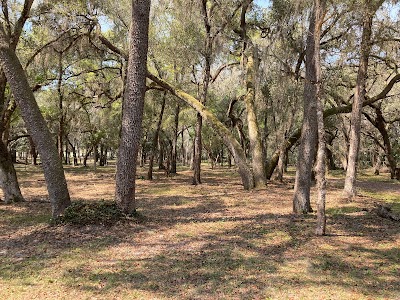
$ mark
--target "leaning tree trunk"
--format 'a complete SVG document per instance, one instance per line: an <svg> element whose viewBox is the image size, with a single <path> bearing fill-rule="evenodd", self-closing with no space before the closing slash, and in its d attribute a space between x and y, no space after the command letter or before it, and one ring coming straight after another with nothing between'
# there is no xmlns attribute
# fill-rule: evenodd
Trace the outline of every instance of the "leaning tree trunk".
<svg viewBox="0 0 400 300"><path fill-rule="evenodd" d="M123 105L121 135L121 139L118 154L116 177L116 183L115 200L120 209L125 213L131 213L136 210L135 193L136 161L142 133L142 123L144 103L146 88L147 57L148 49L148 35L150 4L150 0L132 0L132 20L130 32L130 45L128 67L125 92L123 100Z"/></svg>
<svg viewBox="0 0 400 300"><path fill-rule="evenodd" d="M202 103L192 96L174 87L168 83L148 72L147 77L172 94L185 102L201 114L202 118L210 124L218 135L220 136L234 158L236 164L244 187L247 190L254 188L254 181L253 174L246 161L246 157L242 147L234 137L228 128L218 120L218 119L213 113L206 109Z"/></svg>
<svg viewBox="0 0 400 300"><path fill-rule="evenodd" d="M368 63L371 47L372 23L374 15L371 11L366 10L363 20L363 28L361 44L361 54L354 97L351 116L350 139L347 167L344 190L343 193L345 197L351 199L356 195L356 183L357 167L360 143L361 125L361 118L363 103L365 99L366 91L366 84L368 68Z"/></svg>
<svg viewBox="0 0 400 300"><path fill-rule="evenodd" d="M36 102L32 91L30 87L25 73L18 58L15 53L3 39L0 42L0 61L17 103L20 108L23 119L40 155L42 163L50 200L52 204L52 213L53 217L57 217L63 214L65 208L69 206L71 202L63 169L56 147L50 132Z"/></svg>
<svg viewBox="0 0 400 300"><path fill-rule="evenodd" d="M303 120L297 165L294 193L293 206L293 212L297 214L305 214L312 211L310 203L311 174L315 156L317 137L317 103L318 91L317 86L319 78L318 78L316 62L316 49L315 45L319 42L318 36L315 35L316 31L316 8L315 6L310 20L309 29L307 34L306 57L306 76L304 86Z"/></svg>

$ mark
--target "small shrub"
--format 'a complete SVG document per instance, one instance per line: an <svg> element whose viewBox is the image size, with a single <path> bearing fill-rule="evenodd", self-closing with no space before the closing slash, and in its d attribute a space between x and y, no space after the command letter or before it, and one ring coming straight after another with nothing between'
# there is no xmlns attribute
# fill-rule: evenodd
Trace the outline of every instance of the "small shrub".
<svg viewBox="0 0 400 300"><path fill-rule="evenodd" d="M72 203L65 211L64 215L54 222L52 223L59 224L89 225L91 224L102 225L112 225L122 220L126 220L127 218L117 206L115 203L111 202L102 201L98 202L90 202L78 201Z"/></svg>

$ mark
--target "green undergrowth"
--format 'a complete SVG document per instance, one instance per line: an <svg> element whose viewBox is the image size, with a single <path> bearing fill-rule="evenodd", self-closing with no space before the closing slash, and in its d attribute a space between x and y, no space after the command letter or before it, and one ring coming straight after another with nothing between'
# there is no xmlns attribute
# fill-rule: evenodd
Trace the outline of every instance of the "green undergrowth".
<svg viewBox="0 0 400 300"><path fill-rule="evenodd" d="M74 225L98 225L111 226L121 222L133 221L138 222L144 221L144 216L143 216L136 212L128 215L123 213L117 205L113 202L103 201L104 200L96 202L89 202L81 201L73 202L65 211L63 216L52 220L53 225L71 224Z"/></svg>

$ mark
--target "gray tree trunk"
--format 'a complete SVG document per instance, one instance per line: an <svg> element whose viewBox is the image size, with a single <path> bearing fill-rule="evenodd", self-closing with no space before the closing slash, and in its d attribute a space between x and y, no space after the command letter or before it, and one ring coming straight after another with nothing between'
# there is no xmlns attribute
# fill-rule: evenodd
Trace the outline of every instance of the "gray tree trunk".
<svg viewBox="0 0 400 300"><path fill-rule="evenodd" d="M324 120L323 112L324 104L322 98L322 86L321 79L322 81L320 55L320 46L321 30L324 19L326 0L314 0L314 8L315 12L314 15L315 19L314 36L314 55L313 60L315 61L316 87L317 112L318 134L318 146L316 162L317 195L317 218L316 235L325 235L326 231L326 216L325 212L326 194L326 142Z"/></svg>
<svg viewBox="0 0 400 300"><path fill-rule="evenodd" d="M249 134L250 146L250 151L252 159L252 163L255 185L256 188L266 187L265 162L262 147L262 143L255 111L255 87L256 73L258 68L257 55L255 45L249 45L246 69L246 84L247 92L244 98L245 99L247 115L247 121Z"/></svg>
<svg viewBox="0 0 400 300"><path fill-rule="evenodd" d="M142 133L142 123L144 103L146 88L147 59L148 47L148 32L149 24L150 0L132 0L132 21L130 33L130 44L128 70L125 92L123 100L123 105L121 135L121 139L118 154L116 177L116 183L115 200L120 209L125 213L131 213L136 210L135 193L136 161Z"/></svg>
<svg viewBox="0 0 400 300"><path fill-rule="evenodd" d="M297 160L297 166L294 193L293 206L293 212L297 214L305 214L311 211L310 198L311 176L315 155L317 136L317 113L318 79L316 60L316 43L320 42L315 35L316 27L316 13L315 6L311 17L307 36L306 55L306 75L304 87L303 121L300 141L299 152Z"/></svg>
<svg viewBox="0 0 400 300"><path fill-rule="evenodd" d="M346 198L350 199L356 196L356 184L357 170L361 128L361 118L363 103L365 101L366 89L366 84L368 69L368 63L371 47L372 23L374 15L370 10L366 9L364 13L362 29L363 28L361 44L361 52L358 72L356 86L353 103L351 116L350 137L348 157L345 184L343 194Z"/></svg>
<svg viewBox="0 0 400 300"><path fill-rule="evenodd" d="M22 117L27 126L28 131L32 137L41 158L48 191L50 200L52 204L52 213L53 217L57 217L63 214L65 208L69 206L71 202L64 173L53 138L40 111L28 82L26 75L14 51L10 47L3 37L0 41L0 60L5 74L10 85L15 99L21 111Z"/></svg>

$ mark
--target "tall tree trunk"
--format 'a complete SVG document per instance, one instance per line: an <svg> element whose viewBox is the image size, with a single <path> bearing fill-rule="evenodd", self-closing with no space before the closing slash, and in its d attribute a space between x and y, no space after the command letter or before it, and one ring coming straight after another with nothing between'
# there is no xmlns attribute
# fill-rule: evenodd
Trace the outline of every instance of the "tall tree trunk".
<svg viewBox="0 0 400 300"><path fill-rule="evenodd" d="M319 99L318 108L318 145L316 170L317 188L317 218L316 235L325 235L326 231L326 216L325 212L326 192L326 176L325 178L326 171L326 152L325 133L323 116L323 112L322 99Z"/></svg>
<svg viewBox="0 0 400 300"><path fill-rule="evenodd" d="M171 174L176 174L177 172L177 163L178 149L177 151L178 145L178 136L179 120L180 106L181 105L177 104L175 109L174 128L172 149L171 162Z"/></svg>
<svg viewBox="0 0 400 300"><path fill-rule="evenodd" d="M365 9L362 26L363 30L362 35L359 67L358 72L356 86L353 103L351 116L350 139L347 167L344 190L343 193L346 198L350 199L356 196L356 183L358 159L360 142L361 126L361 118L363 103L365 99L366 91L366 83L368 71L368 64L371 47L372 24L374 13L370 9Z"/></svg>
<svg viewBox="0 0 400 300"><path fill-rule="evenodd" d="M207 100L208 96L208 92L211 76L211 66L213 47L213 43L214 37L211 36L211 29L210 16L209 14L207 0L202 0L202 6L201 4L203 21L206 35L204 45L204 49L202 53L204 53L204 60L205 62L203 74L203 87L201 101L203 105L206 105ZM196 185L201 184L201 171L202 149L202 129L203 123L201 114L197 113L197 120L195 132L194 148L193 167L194 174L193 177L193 184Z"/></svg>
<svg viewBox="0 0 400 300"><path fill-rule="evenodd" d="M318 127L317 118L318 76L316 58L320 54L316 52L316 44L320 42L317 35L315 35L318 31L316 21L318 10L315 2L314 7L311 17L307 35L306 56L306 77L304 85L303 120L300 145L299 150L294 191L293 206L293 212L297 214L305 214L312 211L310 203L310 193L312 169L315 157L317 137L317 131Z"/></svg>
<svg viewBox="0 0 400 300"><path fill-rule="evenodd" d="M257 74L259 66L259 59L256 45L253 44L247 33L246 13L252 1L253 0L248 0L243 2L241 13L240 27L241 31L240 32L243 43L243 61L245 61L246 74L245 78L246 92L244 99L246 105L248 130L250 145L250 150L255 186L256 188L265 187L266 183L265 164L264 154L259 128L255 111L255 99L256 93L255 86Z"/></svg>
<svg viewBox="0 0 400 300"><path fill-rule="evenodd" d="M148 180L152 180L153 178L153 167L154 157L157 150L158 144L159 133L161 128L164 112L166 101L166 92L164 92L162 100L162 103L158 121L157 125L152 142L152 146L149 158L148 179Z"/></svg>
<svg viewBox="0 0 400 300"><path fill-rule="evenodd" d="M131 213L136 210L135 193L136 161L142 133L142 120L143 116L144 100L146 89L146 81L147 63L149 16L150 8L150 0L132 0L132 20L130 32L130 45L128 66L127 83L123 100L121 138L118 155L116 178L116 185L115 200L117 204L124 213Z"/></svg>
<svg viewBox="0 0 400 300"><path fill-rule="evenodd" d="M322 25L324 20L326 0L314 0L315 19L314 36L314 57L312 58L315 62L314 69L315 67L316 80L315 84L316 88L317 115L318 133L318 146L316 162L317 195L317 218L316 235L325 235L326 231L326 216L325 212L326 192L326 146L325 131L323 111L324 105L322 98L322 83L320 55L320 42Z"/></svg>
<svg viewBox="0 0 400 300"><path fill-rule="evenodd" d="M62 82L63 70L62 59L63 55L62 52L58 52L58 69L57 88L58 98L59 120L59 124L57 139L58 151L61 161L63 158L63 148L64 126L64 122L63 101Z"/></svg>
<svg viewBox="0 0 400 300"><path fill-rule="evenodd" d="M193 182L192 180L193 185L196 185L201 184L201 172L202 150L202 121L203 121L201 116L198 112L197 116L197 120L195 130L195 135L193 149L193 166L192 164L193 170ZM202 102L204 103L204 98Z"/></svg>
<svg viewBox="0 0 400 300"><path fill-rule="evenodd" d="M58 155L56 147L50 132L36 102L32 91L30 87L25 73L14 51L9 46L2 36L0 43L0 60L5 74L10 85L16 101L21 110L22 117L33 140L37 148L41 158L50 199L52 206L52 213L53 217L57 217L63 214L64 211L71 203L66 181L61 162Z"/></svg>
<svg viewBox="0 0 400 300"><path fill-rule="evenodd" d="M265 162L263 154L261 137L259 132L259 128L255 111L255 83L258 66L257 50L254 45L250 45L247 52L248 52L246 69L246 84L247 92L244 98L246 105L248 129L250 144L250 150L252 161L253 174L254 174L255 187L258 188L265 187L266 183Z"/></svg>

